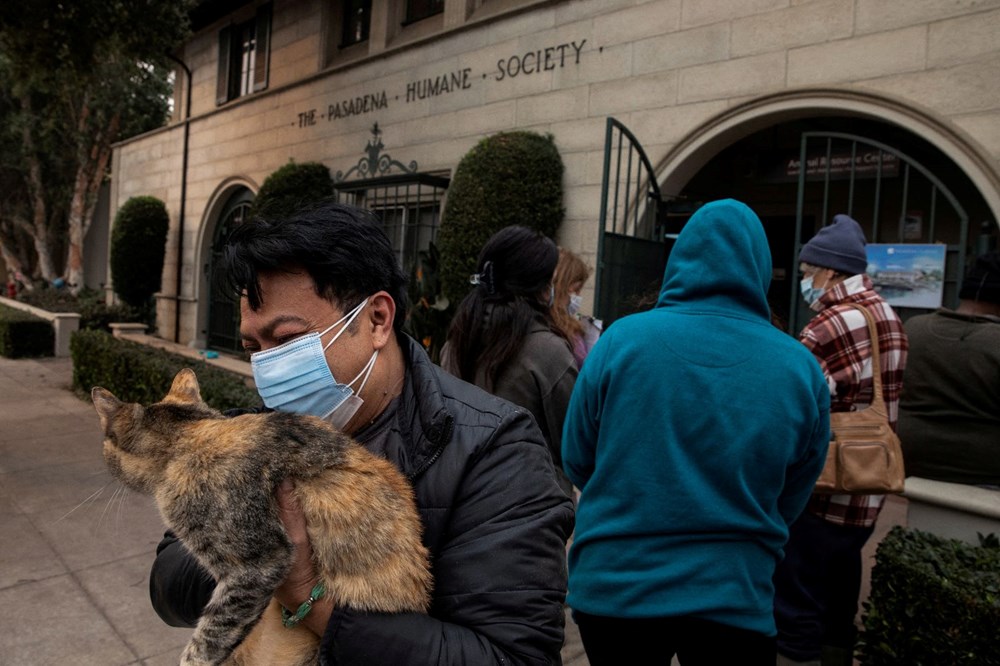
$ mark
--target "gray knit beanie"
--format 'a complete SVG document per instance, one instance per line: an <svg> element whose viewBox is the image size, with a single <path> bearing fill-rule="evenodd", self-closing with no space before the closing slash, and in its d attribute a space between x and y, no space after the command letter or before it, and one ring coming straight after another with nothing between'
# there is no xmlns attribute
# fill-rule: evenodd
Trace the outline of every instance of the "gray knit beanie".
<svg viewBox="0 0 1000 666"><path fill-rule="evenodd" d="M864 233L859 224L847 215L839 214L834 216L832 224L825 226L809 241L804 245L799 255L799 261L823 268L828 268L847 275L865 274L868 262L865 248L866 244Z"/></svg>

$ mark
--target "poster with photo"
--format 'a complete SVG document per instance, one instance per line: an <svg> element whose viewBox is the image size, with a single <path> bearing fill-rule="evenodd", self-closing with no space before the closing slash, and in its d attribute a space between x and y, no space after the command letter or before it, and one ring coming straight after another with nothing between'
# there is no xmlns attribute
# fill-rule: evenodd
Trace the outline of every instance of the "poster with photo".
<svg viewBox="0 0 1000 666"><path fill-rule="evenodd" d="M936 309L942 306L947 245L941 244L868 244L866 248L868 263L868 274L876 289L891 306Z"/></svg>

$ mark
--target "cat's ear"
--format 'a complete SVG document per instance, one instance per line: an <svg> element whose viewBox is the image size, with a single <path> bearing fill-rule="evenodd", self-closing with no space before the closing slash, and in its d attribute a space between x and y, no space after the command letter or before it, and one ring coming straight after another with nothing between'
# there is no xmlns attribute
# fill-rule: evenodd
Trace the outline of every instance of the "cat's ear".
<svg viewBox="0 0 1000 666"><path fill-rule="evenodd" d="M196 376L193 370L189 368L185 368L178 372L166 397L163 402L201 403L200 388Z"/></svg>
<svg viewBox="0 0 1000 666"><path fill-rule="evenodd" d="M102 429L107 435L109 423L125 404L119 400L109 391L100 387L94 387L91 393L93 403L100 419Z"/></svg>

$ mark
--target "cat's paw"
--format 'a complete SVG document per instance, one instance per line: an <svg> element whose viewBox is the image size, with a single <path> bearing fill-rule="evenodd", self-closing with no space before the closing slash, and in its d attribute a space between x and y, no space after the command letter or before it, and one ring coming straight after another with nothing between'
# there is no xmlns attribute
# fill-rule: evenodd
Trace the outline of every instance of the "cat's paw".
<svg viewBox="0 0 1000 666"><path fill-rule="evenodd" d="M181 656L180 662L180 666L214 666L214 662L208 660L204 658L194 644L189 643L186 647Z"/></svg>

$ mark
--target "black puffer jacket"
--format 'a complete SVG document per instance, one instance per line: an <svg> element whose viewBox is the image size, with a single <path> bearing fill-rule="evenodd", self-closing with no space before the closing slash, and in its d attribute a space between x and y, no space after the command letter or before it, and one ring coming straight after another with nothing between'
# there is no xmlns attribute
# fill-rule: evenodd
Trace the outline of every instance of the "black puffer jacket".
<svg viewBox="0 0 1000 666"><path fill-rule="evenodd" d="M413 483L424 528L423 541L430 551L435 581L431 614L369 614L342 607L335 609L322 641L321 662L328 664L463 664L559 664L564 628L563 602L566 590L565 544L573 528L573 503L557 486L551 460L537 426L527 412L444 373L411 338L400 336L408 371L394 423L379 453L396 464ZM159 546L149 581L153 606L168 624L193 627L215 584L175 538L168 534Z"/></svg>

